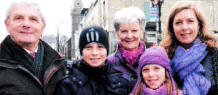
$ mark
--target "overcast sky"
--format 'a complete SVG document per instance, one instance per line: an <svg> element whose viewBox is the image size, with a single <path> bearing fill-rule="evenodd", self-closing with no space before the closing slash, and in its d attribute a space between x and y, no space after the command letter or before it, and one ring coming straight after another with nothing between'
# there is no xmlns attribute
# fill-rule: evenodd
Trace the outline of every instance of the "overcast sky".
<svg viewBox="0 0 218 95"><path fill-rule="evenodd" d="M46 23L46 27L44 32L43 35L52 35L56 36L58 30L60 34L65 35L69 38L71 33L71 26L72 21L70 13L73 4L73 0L33 0L39 4L44 16L45 16ZM8 36L8 34L5 27L4 22L6 11L10 3L14 2L16 0L0 0L0 42L4 39L7 34ZM27 1L32 1L30 0L25 0Z"/></svg>

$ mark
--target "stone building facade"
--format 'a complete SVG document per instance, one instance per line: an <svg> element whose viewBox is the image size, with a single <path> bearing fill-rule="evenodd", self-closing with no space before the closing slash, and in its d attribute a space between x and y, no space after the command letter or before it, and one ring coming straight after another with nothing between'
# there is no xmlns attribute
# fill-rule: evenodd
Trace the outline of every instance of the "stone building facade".
<svg viewBox="0 0 218 95"><path fill-rule="evenodd" d="M92 25L96 25L101 26L107 31L109 35L110 47L110 53L114 52L114 47L117 43L117 39L115 33L114 34L113 21L113 15L114 15L116 11L120 10L121 8L133 6L138 7L143 11L146 13L145 14L146 16L149 15L147 12L145 12L147 10L146 8L148 8L145 2L151 2L151 0L81 0L82 6L80 14L81 16L80 22L75 31L75 34L78 36L82 29L88 26ZM218 0L191 0L193 1L200 4L212 28L214 30L218 31ZM162 0L163 1L161 9L161 19L160 17L161 24L161 28L163 32L165 28L165 24L167 16L169 13L170 9L173 5L175 3L181 0ZM77 38L79 37L74 37L74 39ZM158 1L160 1L160 0L156 0ZM76 27L74 26L73 26L74 28ZM79 46L74 46L77 47Z"/></svg>

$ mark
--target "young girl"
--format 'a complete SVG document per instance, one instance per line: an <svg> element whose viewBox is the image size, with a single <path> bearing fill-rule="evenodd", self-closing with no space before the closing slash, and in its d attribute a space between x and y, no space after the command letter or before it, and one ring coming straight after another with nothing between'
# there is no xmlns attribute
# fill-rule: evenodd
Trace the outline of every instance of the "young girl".
<svg viewBox="0 0 218 95"><path fill-rule="evenodd" d="M170 66L168 57L163 48L159 47L154 47L147 49L143 54L139 61L139 65L138 69L137 69L140 75L140 77L132 93L134 95L179 95L178 90L170 72L171 72L171 68Z"/></svg>

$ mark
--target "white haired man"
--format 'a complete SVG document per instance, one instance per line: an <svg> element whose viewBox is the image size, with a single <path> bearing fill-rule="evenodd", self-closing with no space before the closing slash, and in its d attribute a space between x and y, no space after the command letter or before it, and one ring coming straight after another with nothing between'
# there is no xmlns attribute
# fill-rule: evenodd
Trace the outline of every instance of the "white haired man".
<svg viewBox="0 0 218 95"><path fill-rule="evenodd" d="M0 95L53 95L57 84L60 79L64 76L64 65L61 60L59 54L53 49L45 42L39 39L41 36L45 28L45 22L40 10L37 4L33 2L15 2L9 8L5 22L6 27L9 34L3 41L1 44L0 53Z"/></svg>

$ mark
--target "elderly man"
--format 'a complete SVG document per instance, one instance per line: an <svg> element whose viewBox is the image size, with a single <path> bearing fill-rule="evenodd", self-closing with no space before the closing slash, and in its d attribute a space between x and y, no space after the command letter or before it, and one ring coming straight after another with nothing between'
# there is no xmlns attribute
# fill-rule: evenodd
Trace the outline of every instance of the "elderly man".
<svg viewBox="0 0 218 95"><path fill-rule="evenodd" d="M6 27L9 34L4 40L1 44L0 53L0 95L52 95L56 89L56 85L60 79L64 76L64 65L57 52L50 47L50 46L40 39L41 36L45 28L45 22L40 10L37 4L32 2L16 2L10 6L5 22Z"/></svg>

